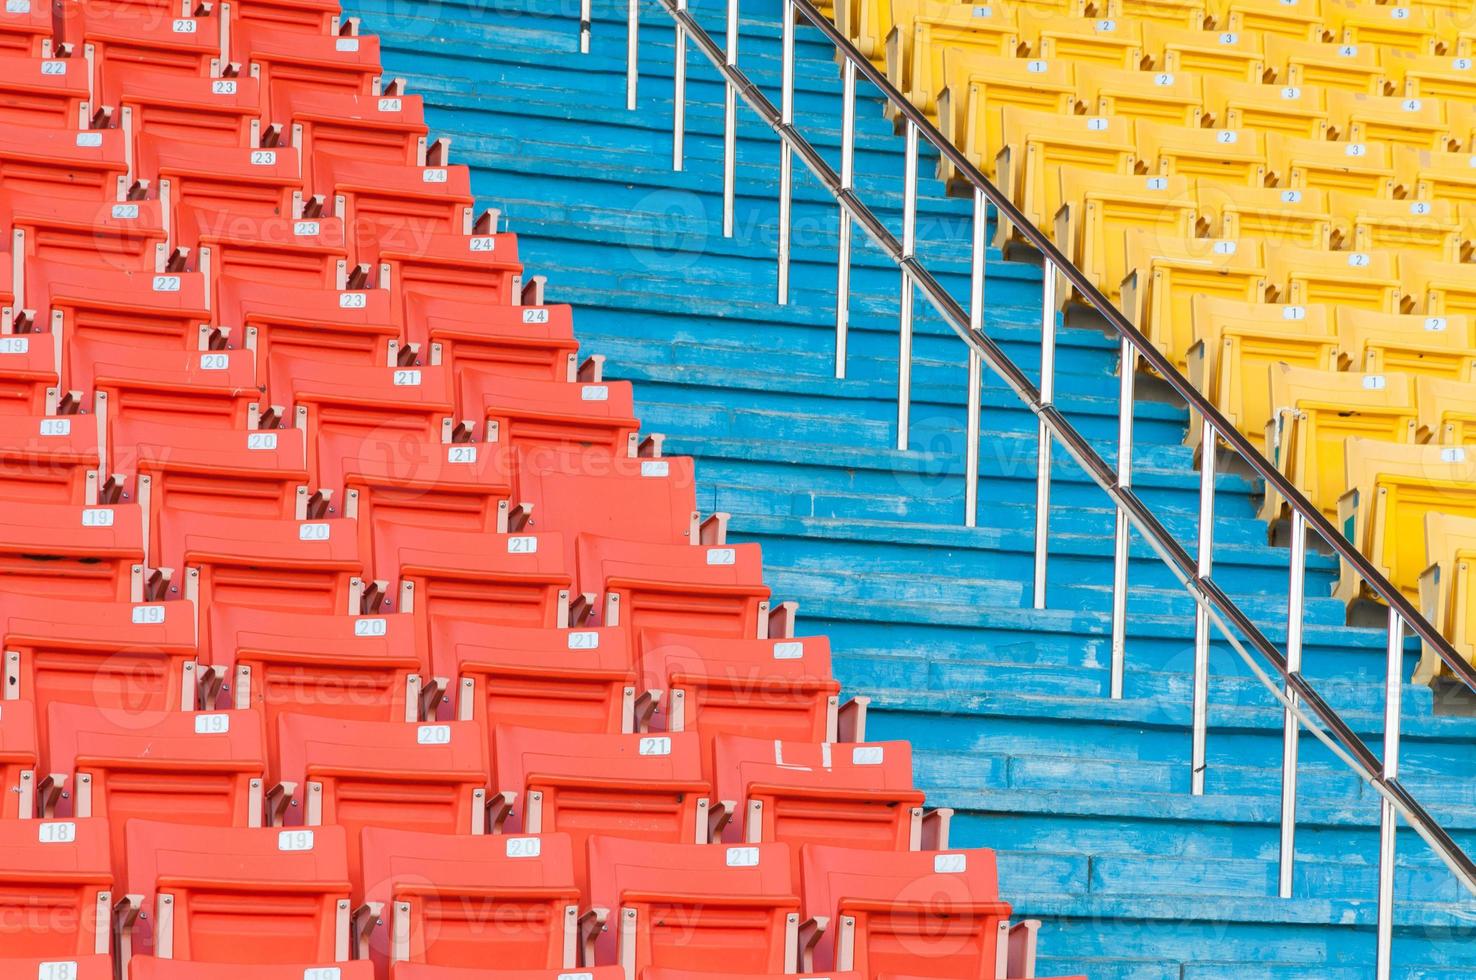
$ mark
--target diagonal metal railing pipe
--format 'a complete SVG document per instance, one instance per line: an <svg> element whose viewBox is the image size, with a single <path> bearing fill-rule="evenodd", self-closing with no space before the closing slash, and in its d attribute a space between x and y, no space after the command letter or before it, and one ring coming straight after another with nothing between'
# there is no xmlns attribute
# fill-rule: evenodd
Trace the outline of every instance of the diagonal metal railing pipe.
<svg viewBox="0 0 1476 980"><path fill-rule="evenodd" d="M843 377L851 221L896 264L901 274L898 446L907 448L911 291L919 291L969 348L969 432L965 525L973 526L977 501L979 365L987 365L1039 420L1033 604L1044 609L1049 535L1050 449L1055 441L1109 497L1115 506L1112 697L1121 697L1126 625L1127 555L1131 527L1141 534L1196 602L1191 787L1203 793L1210 633L1217 630L1284 708L1280 894L1290 898L1295 836L1297 741L1302 725L1372 786L1381 797L1377 977L1384 980L1391 971L1395 830L1401 817L1427 842L1469 893L1476 894L1476 864L1398 779L1404 632L1410 631L1433 649L1457 680L1476 692L1476 668L1461 658L1442 635L1172 364L959 149L950 142L809 0L783 0L782 108L777 108L737 64L738 3L729 0L726 51L694 18L683 0L657 0L673 21L679 43L689 39L723 79L729 105L740 99L779 137L781 149L779 303L788 302L789 218L793 159L796 155L834 199L841 213L837 308L837 377ZM1389 607L1383 756L1376 755L1300 671L1307 531L1319 536ZM1215 454L1222 440L1292 511L1292 563L1285 653L1214 580L1212 565ZM1131 487L1133 375L1140 361L1159 374L1192 411L1201 426L1200 528L1195 556L1182 546ZM1122 352L1118 468L1109 465L1054 404L1055 295L1059 274L1120 338ZM983 330L985 208L991 206L1043 259L1041 384L1037 387ZM915 255L917 144L925 139L972 188L975 206L970 308L966 312ZM906 181L901 241L859 198L854 185L854 98L857 73L882 92L906 129ZM825 36L840 54L844 86L841 174L837 173L793 123L794 27L798 15ZM731 229L735 143L733 112L725 112L724 229ZM634 109L640 0L628 0L627 89ZM675 72L674 147L684 138L685 70Z"/></svg>

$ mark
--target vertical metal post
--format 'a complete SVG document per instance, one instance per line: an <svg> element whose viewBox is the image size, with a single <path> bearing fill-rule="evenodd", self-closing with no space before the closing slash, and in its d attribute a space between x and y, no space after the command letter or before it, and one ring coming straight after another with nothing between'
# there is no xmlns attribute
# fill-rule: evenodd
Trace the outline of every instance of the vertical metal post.
<svg viewBox="0 0 1476 980"><path fill-rule="evenodd" d="M906 451L909 447L911 367L913 339L913 310L914 288L911 276L904 268L901 274L901 287L899 307L899 338L897 432L896 449ZM904 262L915 256L915 237L917 193L918 129L910 119L907 124L904 178L902 258Z"/></svg>
<svg viewBox="0 0 1476 980"><path fill-rule="evenodd" d="M686 31L680 20L676 20L674 30L674 75L672 167L673 171L682 171L684 166L685 95L686 85ZM687 9L687 0L676 0L677 10L684 13Z"/></svg>
<svg viewBox="0 0 1476 980"><path fill-rule="evenodd" d="M1122 699L1124 692L1125 648L1131 527L1126 511L1120 507L1115 512L1114 573L1112 604L1110 694L1111 699ZM1119 486L1125 488L1132 486L1133 431L1137 351L1125 335L1121 342L1117 473Z"/></svg>
<svg viewBox="0 0 1476 980"><path fill-rule="evenodd" d="M791 227L792 154L787 132L781 136L778 245L777 300L778 305L787 305L789 300L790 231ZM781 123L787 131L793 124L794 54L794 26L795 10L792 0L784 0L782 7L782 80Z"/></svg>
<svg viewBox="0 0 1476 980"><path fill-rule="evenodd" d="M1208 609L1202 604L1196 604L1192 705L1192 749L1191 794L1204 795L1205 787L1209 666L1210 622ZM1207 419L1202 422L1202 447L1197 565L1197 574L1200 579L1208 578L1212 572L1212 551L1213 547L1216 434L1212 425Z"/></svg>
<svg viewBox="0 0 1476 980"><path fill-rule="evenodd" d="M591 0L581 0L580 13L580 30L579 49L581 54L588 54L590 49L592 12L591 7Z"/></svg>
<svg viewBox="0 0 1476 980"><path fill-rule="evenodd" d="M966 426L965 527L977 527L982 366L981 356L971 346L968 353L968 390ZM975 333L981 333L983 327L986 263L987 200L980 189L974 188L973 232L971 246L970 329Z"/></svg>
<svg viewBox="0 0 1476 980"><path fill-rule="evenodd" d="M1397 836L1397 812L1392 802L1384 797L1382 801L1380 832L1376 980L1388 980L1391 975L1394 899L1394 884ZM1389 613L1386 680L1385 723L1382 774L1385 780L1397 779L1399 771L1403 670L1403 623L1398 612L1391 607Z"/></svg>
<svg viewBox="0 0 1476 980"><path fill-rule="evenodd" d="M628 0L626 105L628 110L633 111L637 106L639 26L639 0Z"/></svg>
<svg viewBox="0 0 1476 980"><path fill-rule="evenodd" d="M736 168L736 113L737 95L734 85L725 79L724 93L723 222L723 237L732 239L734 232L734 215ZM738 65L739 26L739 0L727 0L727 28L725 62L730 68Z"/></svg>
<svg viewBox="0 0 1476 980"><path fill-rule="evenodd" d="M1280 840L1279 897L1292 898L1295 848L1298 765L1300 724L1293 709L1298 703L1298 696L1288 682L1283 690L1292 707L1284 709L1282 789ZM1288 673L1297 673L1301 670L1305 601L1306 519L1298 510L1292 516L1290 548L1290 574L1286 658Z"/></svg>
<svg viewBox="0 0 1476 980"><path fill-rule="evenodd" d="M1042 417L1038 422L1036 507L1034 533L1033 609L1045 609L1046 604L1052 440L1052 433L1046 420ZM1051 406L1054 398L1057 275L1053 262L1047 258L1043 265L1040 401L1042 406Z"/></svg>
<svg viewBox="0 0 1476 980"><path fill-rule="evenodd" d="M838 246L836 324L835 377L840 380L846 378L846 369L848 338L852 221L843 205L838 213ZM854 143L856 71L854 62L847 58L844 63L841 150L841 191L853 190L854 185Z"/></svg>

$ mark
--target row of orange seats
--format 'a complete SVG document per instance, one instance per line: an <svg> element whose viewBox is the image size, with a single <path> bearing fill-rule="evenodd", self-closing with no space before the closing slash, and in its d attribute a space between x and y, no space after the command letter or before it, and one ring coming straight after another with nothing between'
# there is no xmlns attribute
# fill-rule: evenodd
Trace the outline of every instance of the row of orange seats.
<svg viewBox="0 0 1476 980"><path fill-rule="evenodd" d="M378 828L363 831L364 879L352 881L343 828L219 829L134 820L125 835L130 867L120 881L106 864L108 829L103 820L0 823L0 844L14 879L51 892L59 914L24 935L16 954L85 957L99 954L114 932L121 960L151 957L213 963L320 964L369 959L377 976L401 980L437 976L410 966L527 969L623 968L624 977L689 976L691 971L727 971L722 976L783 974L795 969L836 969L867 977L899 974L925 957L931 968L954 977L1028 976L1034 951L1034 924L1009 925L1010 905L1000 899L994 856L989 850L884 853L839 846L750 843L731 845L670 844L596 835L586 843L591 880L587 899L574 883L575 845L567 835L457 837ZM133 978L176 976L167 970L144 964Z"/></svg>

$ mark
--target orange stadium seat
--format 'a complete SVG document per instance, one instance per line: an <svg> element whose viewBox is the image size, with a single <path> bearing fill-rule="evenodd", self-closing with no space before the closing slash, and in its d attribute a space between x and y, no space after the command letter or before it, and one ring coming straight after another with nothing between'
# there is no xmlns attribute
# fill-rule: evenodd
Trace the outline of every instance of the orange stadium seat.
<svg viewBox="0 0 1476 980"><path fill-rule="evenodd" d="M11 790L0 799L0 821L6 822L31 818L36 814L39 753L37 723L35 709L31 701L8 699L0 703L0 781Z"/></svg>
<svg viewBox="0 0 1476 980"><path fill-rule="evenodd" d="M188 602L140 604L108 601L28 597L12 599L4 610L3 639L7 662L8 696L23 698L35 705L40 746L44 754L48 748L47 712L52 704L67 704L99 709L116 719L137 715L149 717L164 711L192 711L197 706L200 666L197 661L194 610Z"/></svg>
<svg viewBox="0 0 1476 980"><path fill-rule="evenodd" d="M649 699L652 730L695 731L703 738L704 764L710 764L712 740L720 733L749 734L759 730L775 738L806 742L856 741L864 739L866 698L857 698L842 709L839 705L839 685L832 676L829 642L824 636L771 640L726 638L644 630L640 635L641 692Z"/></svg>
<svg viewBox="0 0 1476 980"><path fill-rule="evenodd" d="M6 922L26 924L24 929L8 929L4 955L49 960L104 956L109 952L111 910L113 899L114 877L109 861L109 828L103 819L79 821L35 820L0 820L0 866L6 870L0 884L0 915Z"/></svg>
<svg viewBox="0 0 1476 980"><path fill-rule="evenodd" d="M180 227L184 210L188 208L229 213L231 222L244 218L294 218L294 197L303 194L301 167L296 148L229 147L142 134L137 138L136 163L137 173L157 182L157 196L165 202L166 216L172 227ZM199 227L203 219L196 217L194 227Z"/></svg>
<svg viewBox="0 0 1476 980"><path fill-rule="evenodd" d="M222 274L263 281L285 290L333 289L340 286L347 273L347 251L342 220L332 217L305 218L291 214L255 218L187 204L178 209L173 241L178 248L194 250L187 266L206 274L211 298L219 292Z"/></svg>
<svg viewBox="0 0 1476 980"><path fill-rule="evenodd" d="M359 611L363 584L363 571L357 547L357 528L352 520L299 521L291 519L245 518L177 510L162 520L161 552L181 555L182 566L170 581L170 591L195 600L200 609L216 602L327 613Z"/></svg>
<svg viewBox="0 0 1476 980"><path fill-rule="evenodd" d="M412 293L477 308L504 306L516 302L523 267L518 258L516 235L491 233L490 229L474 229L474 235L418 229L359 242L358 261L377 266L377 286L391 290L393 306L402 323L408 322L417 305Z"/></svg>
<svg viewBox="0 0 1476 980"><path fill-rule="evenodd" d="M94 101L97 106L119 106L122 80L138 68L168 73L177 77L209 77L213 63L222 58L222 19L215 16L194 16L180 6L137 4L116 0L66 0L57 6L60 39L72 47L75 53L87 55L94 65L95 77Z"/></svg>
<svg viewBox="0 0 1476 980"><path fill-rule="evenodd" d="M717 737L714 752L714 789L719 799L737 803L725 837L726 841L755 843L781 841L791 846L795 881L800 876L799 849L803 844L834 844L885 851L947 849L951 809L925 811L923 791L914 788L911 747L909 742L881 742L866 744L809 743L726 735Z"/></svg>
<svg viewBox="0 0 1476 980"><path fill-rule="evenodd" d="M1011 976L1008 969L1010 905L1000 899L994 853L990 850L897 852L893 853L809 844L802 849L804 915L810 919L827 918L829 925L814 946L814 968L853 970L868 976L893 973L927 964L930 975L979 978ZM920 934L928 938L921 948L917 938Z"/></svg>
<svg viewBox="0 0 1476 980"><path fill-rule="evenodd" d="M269 24L243 20L234 26L231 39L233 60L241 63L261 81L264 106L273 122L289 121L292 102L299 92L336 92L373 96L376 79L381 75L378 37L298 31L281 31Z"/></svg>
<svg viewBox="0 0 1476 980"><path fill-rule="evenodd" d="M149 520L148 561L152 567L183 568L183 555L164 551L164 529L172 514L184 511L235 516L240 518L301 519L308 517L308 481L303 434L300 430L242 430L228 434L216 429L145 420L117 419L108 424L108 446L112 471L136 475L135 497Z"/></svg>
<svg viewBox="0 0 1476 980"><path fill-rule="evenodd" d="M344 831L337 827L295 828L217 828L134 820L127 825L127 892L119 912L117 950L122 970L136 952L201 963L270 965L348 960L350 951L350 884Z"/></svg>
<svg viewBox="0 0 1476 980"><path fill-rule="evenodd" d="M393 965L390 972L390 980L624 980L626 975L621 967L582 967L572 971L559 968L536 970L489 970L478 967L441 967L407 963ZM677 979L705 980L707 979L683 971ZM647 971L641 980L651 980L653 972ZM834 980L853 980L842 976Z"/></svg>
<svg viewBox="0 0 1476 980"><path fill-rule="evenodd" d="M151 349L143 346L99 340L86 348L91 362L78 359L79 351L69 350L79 370L66 376L73 393L91 391L93 411L109 419L168 422L185 418L194 426L237 431L254 428L259 420L261 392L256 388L255 365L248 352Z"/></svg>
<svg viewBox="0 0 1476 980"><path fill-rule="evenodd" d="M0 975L28 980L33 977L45 980L114 980L115 976L111 956L83 956L62 960L46 957L34 957L18 959L0 956ZM142 975L135 972L135 977Z"/></svg>
<svg viewBox="0 0 1476 980"><path fill-rule="evenodd" d="M261 714L269 761L278 759L278 719L287 712L329 719L414 722L420 719L427 694L423 649L410 616L363 617L219 606L205 611L202 646L212 657L213 680L228 689L228 702L238 709L253 709Z"/></svg>
<svg viewBox="0 0 1476 980"><path fill-rule="evenodd" d="M642 976L647 967L664 967L695 971L726 969L772 974L792 969L798 944L800 896L790 870L789 848L784 844L717 846L660 843L596 836L589 840L589 896L595 908L608 911L608 926L594 943L597 961L620 963L628 977Z"/></svg>
<svg viewBox="0 0 1476 980"><path fill-rule="evenodd" d="M429 350L429 364L448 364L458 378L467 371L500 377L572 382L580 379L577 342L573 337L571 308L565 305L482 307L474 311L411 288L405 292L404 330L409 343L420 344L423 352Z"/></svg>
<svg viewBox="0 0 1476 980"><path fill-rule="evenodd" d="M64 598L126 602L144 599L142 513L136 505L85 506L33 503L23 508L0 509L0 581L8 592Z"/></svg>
<svg viewBox="0 0 1476 980"><path fill-rule="evenodd" d="M458 379L462 416L479 416L487 421L487 441L508 443L517 447L602 447L615 455L638 456L639 422L634 416L632 387L629 382L607 382L587 384L488 376L484 373L463 371Z"/></svg>
<svg viewBox="0 0 1476 980"><path fill-rule="evenodd" d="M290 825L343 827L348 836L349 867L356 873L360 866L360 831L370 827L393 828L443 834L481 834L487 829L488 769L485 737L477 724L465 722L406 723L402 721L354 721L285 712L278 717L277 769L280 780L272 802L275 819Z"/></svg>
<svg viewBox="0 0 1476 980"><path fill-rule="evenodd" d="M635 838L645 842L709 843L717 810L711 797L711 785L703 778L698 741L694 733L661 735L570 733L497 725L495 731L493 825L504 824L511 831L527 834L568 833L574 845L576 879L582 889L586 883L585 846L591 834L602 834Z"/></svg>
<svg viewBox="0 0 1476 980"><path fill-rule="evenodd" d="M44 46L50 43L54 30L51 5L40 0L16 0L13 4L7 3L0 11L0 49L10 53L40 56Z"/></svg>
<svg viewBox="0 0 1476 980"><path fill-rule="evenodd" d="M220 277L214 303L218 323L232 347L254 350L260 381L266 384L268 395L284 410L292 399L292 364L299 359L318 359L346 366L386 366L395 363L399 330L392 322L388 292L371 289L342 291L335 288L284 288L276 284L226 273Z"/></svg>
<svg viewBox="0 0 1476 980"><path fill-rule="evenodd" d="M70 416L16 416L0 416L0 499L16 503L31 501L79 505L99 503L100 493L105 483L99 427L95 419ZM103 493L110 499L117 494Z"/></svg>
<svg viewBox="0 0 1476 980"><path fill-rule="evenodd" d="M23 130L42 127L74 130L89 123L84 114L84 105L90 97L90 81L87 62L81 59L38 60L29 54L9 53L0 48L0 125L18 127Z"/></svg>
<svg viewBox="0 0 1476 980"><path fill-rule="evenodd" d="M280 121L291 125L290 142L300 150L304 160L314 159L319 151L359 159L415 166L424 165L427 133L421 96L404 94L365 94L335 90L303 89L288 92L286 114ZM309 193L331 193L331 187L320 190L309 187Z"/></svg>
<svg viewBox="0 0 1476 980"><path fill-rule="evenodd" d="M334 212L346 222L355 262L369 262L385 250L414 250L429 234L466 235L473 231L472 206L468 169L464 165L409 167L402 165L318 152L313 157L311 179L315 194L334 197Z"/></svg>
<svg viewBox="0 0 1476 980"><path fill-rule="evenodd" d="M124 75L118 88L118 121L134 144L140 135L228 147L260 147L264 129L258 81L250 76L222 78L188 75L136 65Z"/></svg>
<svg viewBox="0 0 1476 980"><path fill-rule="evenodd" d="M38 416L55 413L60 401L57 338L49 329L43 332L23 333L0 336L0 415ZM0 320L5 320L5 313L0 309ZM7 257L0 254L0 264ZM0 271L0 283L4 272Z"/></svg>
<svg viewBox="0 0 1476 980"><path fill-rule="evenodd" d="M865 980L859 973L831 971L825 974L805 973L764 974L744 973L712 972L706 971L699 973L683 969L667 969L652 967L642 972L640 980ZM427 976L424 980L434 980Z"/></svg>
<svg viewBox="0 0 1476 980"><path fill-rule="evenodd" d="M28 129L0 126L0 179L9 190L42 199L63 198L93 202L122 198L129 170L125 136L121 130L102 130Z"/></svg>
<svg viewBox="0 0 1476 980"><path fill-rule="evenodd" d="M130 962L128 980L374 980L373 965L367 961L319 961L308 963L265 965L257 964L223 964L176 960L147 956L134 956ZM88 980L85 974L77 980Z"/></svg>
<svg viewBox="0 0 1476 980"><path fill-rule="evenodd" d="M0 225L19 235L19 251L26 263L58 261L98 269L152 273L163 271L169 256L165 246L168 238L160 202L148 200L104 201L61 198L41 198L0 189ZM38 296L43 295L44 279L39 278L39 270L32 270L38 277Z"/></svg>
<svg viewBox="0 0 1476 980"><path fill-rule="evenodd" d="M763 638L769 635L769 589L763 585L760 548L753 544L710 546L648 543L581 533L577 540L578 576L581 591L603 594L601 625L626 626L631 630L658 629L706 633L737 638Z"/></svg>
<svg viewBox="0 0 1476 980"><path fill-rule="evenodd" d="M112 866L120 874L127 860L125 830L130 821L147 819L194 827L262 827L266 764L259 717L251 712L142 712L54 703L48 712L50 774L38 793L45 818L57 811L77 820L104 818L111 831Z"/></svg>
<svg viewBox="0 0 1476 980"><path fill-rule="evenodd" d="M502 724L576 732L629 733L635 730L636 680L635 657L628 631L617 628L560 630L501 626L494 631L474 622L447 619L437 622L431 645L436 674L454 679L457 718L480 721L491 735L491 724Z"/></svg>
<svg viewBox="0 0 1476 980"><path fill-rule="evenodd" d="M569 836L551 833L535 837L502 835L474 837L421 833L376 827L363 831L363 900L385 924L370 935L367 951L379 965L392 964L391 975L399 980L420 975L409 966L460 968L481 967L478 976L499 976L485 969L492 964L499 970L569 969L577 966L580 894L575 886L574 859Z"/></svg>

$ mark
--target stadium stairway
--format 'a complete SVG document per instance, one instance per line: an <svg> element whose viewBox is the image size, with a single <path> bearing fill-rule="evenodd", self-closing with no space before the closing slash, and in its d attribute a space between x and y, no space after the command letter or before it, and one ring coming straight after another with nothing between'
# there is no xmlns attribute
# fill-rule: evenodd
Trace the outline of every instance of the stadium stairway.
<svg viewBox="0 0 1476 980"><path fill-rule="evenodd" d="M1126 698L1108 700L1112 511L1075 465L1056 453L1048 611L1029 609L1035 457L1034 420L992 376L985 382L979 528L961 527L965 372L962 346L919 300L911 448L895 446L897 272L870 243L856 246L848 380L833 379L835 206L797 166L792 303L775 306L777 142L740 107L736 237L721 237L721 85L703 59L690 54L687 169L671 172L671 21L653 4L644 5L639 112L624 109L624 7L596 2L591 54L577 54L577 3L540 0L421 4L352 0L345 7L383 38L385 67L424 96L431 132L454 137L456 161L470 164L480 204L501 208L530 272L547 275L549 301L572 303L586 352L608 355L607 377L634 380L644 428L668 433L666 452L697 457L701 507L732 512L731 538L762 542L775 597L800 601L800 632L829 632L845 688L873 697L870 736L911 738L929 800L956 808L954 844L998 848L1003 886L1020 914L1045 919L1040 973L1184 980L1373 977L1378 797L1310 736L1304 737L1295 899L1276 898L1281 710L1228 645L1213 649L1207 795L1188 795L1193 604L1146 545L1134 541ZM1476 906L1411 831L1401 834L1395 961L1399 977L1476 977ZM1370 745L1382 738L1383 631L1344 627L1342 605L1326 597L1336 569L1325 555L1309 558L1306 672ZM1428 688L1405 687L1405 781L1468 849L1476 846L1476 719L1437 712ZM1215 574L1278 642L1284 639L1287 552L1267 546L1249 480L1220 476ZM1193 542L1199 486L1179 406L1141 398L1136 413L1135 483L1181 541ZM1092 330L1066 329L1058 340L1058 403L1110 461L1116 436L1117 344ZM993 255L988 268L988 332L1029 372L1039 366L1040 269ZM833 161L838 154L839 80L831 52L816 31L798 32L798 124ZM919 211L921 255L957 295L966 297L969 208L924 178ZM857 171L864 198L898 226L903 147L874 100L858 107ZM778 103L777 3L746 11L740 62ZM705 0L691 7L716 35L723 8Z"/></svg>

